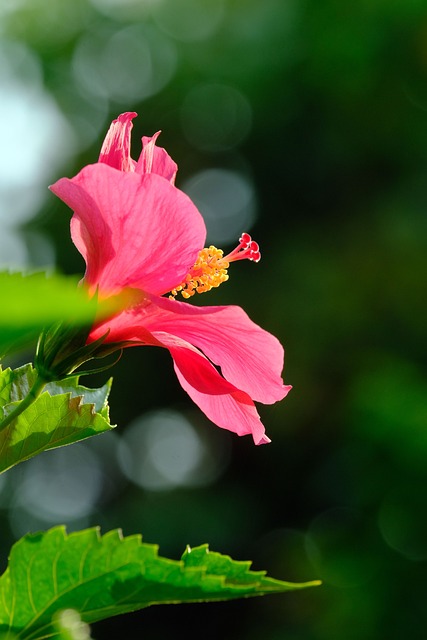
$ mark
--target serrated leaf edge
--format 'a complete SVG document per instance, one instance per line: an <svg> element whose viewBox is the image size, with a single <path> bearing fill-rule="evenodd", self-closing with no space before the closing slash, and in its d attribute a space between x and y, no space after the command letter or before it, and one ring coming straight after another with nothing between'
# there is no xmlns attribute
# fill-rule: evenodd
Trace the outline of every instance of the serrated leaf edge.
<svg viewBox="0 0 427 640"><path fill-rule="evenodd" d="M217 581L219 585L231 590L235 589L240 591L245 585L249 588L256 588L257 578L261 579L266 576L266 571L251 572L255 581L246 585L228 583L226 575L208 573L208 567L202 565L193 567L185 565L183 559L174 560L158 555L159 548L157 544L143 543L141 534L135 534L124 537L121 529L114 529L102 535L99 526L68 534L65 526L61 525L44 532L29 533L19 540L12 549L16 549L27 540L42 535L46 538L61 533L65 544L70 538L79 537L85 537L94 533L96 544L113 537L117 538L118 544L135 540L138 546L150 547L154 554L154 559L162 560L188 573L198 574L202 577L209 576ZM263 589L263 594L274 593L279 593L288 587L294 590L320 585L321 581L317 580L300 583L294 583L268 578L273 588L269 589ZM62 597L77 587L74 583L70 588L58 594L55 588L55 596L37 613L35 606L33 608L36 614L27 625L18 631L17 638L23 637L26 630L30 629L35 623L54 603L56 597ZM211 552L234 565L241 565L245 570L250 571L251 561L234 561L230 556L216 552ZM39 639L51 637L52 633L41 637L42 630L49 627L50 623L25 636L29 640L34 636ZM115 567L110 571L106 571L93 578L85 580L81 577L81 583L89 583L93 580L97 580L110 573L115 573L119 567ZM211 553L206 543L192 549L188 546L182 557L187 553L204 549L206 554ZM190 602L224 601L224 596L218 595L218 597L200 598ZM111 611L114 616L116 607L111 605L93 610L106 612ZM78 611L83 616L90 616L91 610ZM250 593L238 596L244 598L262 594ZM10 617L10 628L13 628L13 610ZM124 567L138 563L130 561L122 565ZM0 578L2 581L9 570L9 566ZM180 601L180 600L165 602L161 600L161 605ZM14 588L13 595L13 603L17 602ZM31 590L28 586L28 592L31 600ZM153 601L150 605L159 604L160 602Z"/></svg>

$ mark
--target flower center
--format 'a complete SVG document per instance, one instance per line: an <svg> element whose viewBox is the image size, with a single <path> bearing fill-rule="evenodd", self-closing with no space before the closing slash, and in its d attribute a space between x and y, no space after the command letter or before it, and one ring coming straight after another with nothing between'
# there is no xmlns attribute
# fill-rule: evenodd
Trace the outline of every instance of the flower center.
<svg viewBox="0 0 427 640"><path fill-rule="evenodd" d="M186 299L192 296L196 293L201 293L209 291L213 288L218 286L229 278L227 271L231 262L237 261L243 259L248 259L255 262L259 261L261 257L258 244L253 240L249 234L243 233L239 240L239 245L230 253L224 256L222 250L212 246L202 249L199 254L195 264L187 275L182 283L171 291L170 299L174 299L179 293Z"/></svg>

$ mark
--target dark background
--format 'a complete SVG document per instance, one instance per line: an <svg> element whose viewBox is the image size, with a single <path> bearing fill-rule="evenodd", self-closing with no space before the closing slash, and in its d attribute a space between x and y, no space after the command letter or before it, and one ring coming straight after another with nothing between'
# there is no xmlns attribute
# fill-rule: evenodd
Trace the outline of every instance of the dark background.
<svg viewBox="0 0 427 640"><path fill-rule="evenodd" d="M115 434L39 456L2 477L0 487L2 563L13 541L26 532L64 522L70 531L87 526L122 527L125 534L142 533L146 541L160 544L160 553L178 559L187 544L210 543L211 548L241 559L253 558L255 568L291 582L322 578L322 588L234 603L157 607L93 626L95 639L173 637L266 640L392 640L426 638L427 482L426 325L427 165L427 8L425 0L158 0L76 0L70 1L26 0L0 8L0 134L3 141L0 184L1 262L11 267L52 267L64 273L84 273L84 263L69 239L69 210L46 189L60 176L71 176L96 159L109 122L122 111L138 111L133 134L133 157L138 157L141 137L162 129L161 142L179 165L177 184L191 195L207 219L210 242L229 250L242 231L249 231L262 247L262 262L235 264L229 282L198 300L199 304L239 304L262 326L278 336L286 349L285 382L295 387L282 403L259 409L272 443L263 448L211 425L180 389L167 353L148 349L129 349L115 368L110 405ZM90 387L105 382L108 373L84 379Z"/></svg>

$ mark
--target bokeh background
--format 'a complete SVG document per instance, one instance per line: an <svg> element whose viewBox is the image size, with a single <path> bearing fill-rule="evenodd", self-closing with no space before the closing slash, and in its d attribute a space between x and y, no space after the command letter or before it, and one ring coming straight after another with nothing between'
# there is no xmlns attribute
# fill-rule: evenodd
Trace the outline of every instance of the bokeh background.
<svg viewBox="0 0 427 640"><path fill-rule="evenodd" d="M425 0L61 0L1 0L0 9L0 263L9 268L55 268L64 273L82 273L85 265L69 239L70 211L47 190L47 185L95 160L110 121L122 111L136 110L132 155L139 155L141 137L162 129L161 143L179 164L178 185L193 198L206 219L210 242L230 250L242 231L249 231L261 245L263 261L233 265L229 282L199 300L201 304L240 304L262 326L277 335L286 347L285 381L295 386L285 402L259 409L273 444L256 449L251 440L217 429L192 405L176 381L167 352L147 349L129 349L115 369L110 413L117 430L92 441L44 454L0 477L0 538L3 567L12 542L27 532L65 522L70 530L100 524L104 531L121 526L126 534L141 532L146 541L159 543L162 554L178 558L186 546L209 542L211 548L254 563L275 577L295 581L322 578L324 586L307 591L233 603L158 607L93 626L96 639L174 637L234 640L393 640L426 638L427 501L426 260L427 232L427 6ZM88 385L104 383L106 374L85 378Z"/></svg>

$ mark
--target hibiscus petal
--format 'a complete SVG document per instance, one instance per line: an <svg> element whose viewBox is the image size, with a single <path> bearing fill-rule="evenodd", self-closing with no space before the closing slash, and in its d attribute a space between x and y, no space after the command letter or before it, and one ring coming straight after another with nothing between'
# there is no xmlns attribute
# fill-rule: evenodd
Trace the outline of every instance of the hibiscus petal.
<svg viewBox="0 0 427 640"><path fill-rule="evenodd" d="M104 343L114 343L131 341L142 345L163 346L144 325L144 320L145 314L144 309L146 305L151 305L151 301L145 300L137 306L127 308L113 316L94 325L89 335L88 342L94 341L108 333Z"/></svg>
<svg viewBox="0 0 427 640"><path fill-rule="evenodd" d="M85 280L92 289L99 287L100 294L111 295L128 286L159 295L167 292L182 281L195 261L199 251L203 247L206 235L205 224L196 207L187 196L159 175L153 174L140 175L132 172L120 172L105 164L99 163L86 167L72 179L63 178L50 187L74 212L72 227L72 239L85 259L87 266Z"/></svg>
<svg viewBox="0 0 427 640"><path fill-rule="evenodd" d="M134 171L135 163L130 157L131 131L133 126L132 119L138 115L133 112L127 112L122 114L112 122L105 138L102 146L99 158L99 162L106 164L121 171Z"/></svg>
<svg viewBox="0 0 427 640"><path fill-rule="evenodd" d="M250 396L237 388L222 377L208 360L196 349L184 341L161 332L154 332L153 335L168 348L174 361L175 372L182 387L210 420L220 427L233 432L241 436L251 434L256 445L271 442L265 434L265 430Z"/></svg>
<svg viewBox="0 0 427 640"><path fill-rule="evenodd" d="M164 148L156 146L156 141L161 132L159 131L152 137L142 137L143 148L135 168L135 171L142 174L147 173L155 173L163 177L174 185L176 174L178 169L177 165L168 154Z"/></svg>
<svg viewBox="0 0 427 640"><path fill-rule="evenodd" d="M197 347L215 364L219 366L224 377L235 386L249 394L252 399L268 404L285 398L292 386L284 385L281 376L284 360L284 350L277 338L254 323L239 306L197 307L174 300L155 298L153 307L147 308L144 326L150 331L164 331L180 338Z"/></svg>
<svg viewBox="0 0 427 640"><path fill-rule="evenodd" d="M212 422L220 427L234 432L240 435L252 434L256 444L264 444L271 441L265 435L265 430L250 396L222 377L205 356L196 348L184 340L163 331L149 331L145 325L147 316L155 311L155 305L148 300L137 307L125 311L97 325L90 334L90 341L95 340L109 331L106 342L134 341L134 346L141 345L163 346L169 350L174 361L175 372L182 387Z"/></svg>

